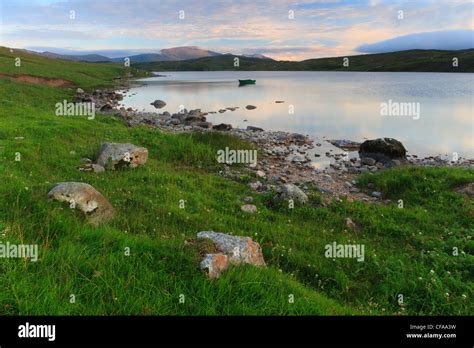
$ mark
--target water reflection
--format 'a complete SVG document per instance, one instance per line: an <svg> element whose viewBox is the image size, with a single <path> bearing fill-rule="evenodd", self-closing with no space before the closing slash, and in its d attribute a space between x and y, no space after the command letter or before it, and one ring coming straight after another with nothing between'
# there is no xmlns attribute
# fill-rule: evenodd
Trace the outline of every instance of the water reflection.
<svg viewBox="0 0 474 348"><path fill-rule="evenodd" d="M308 134L321 141L324 136L331 139L348 139L356 141L380 137L393 137L403 142L410 153L421 155L451 154L456 152L465 157L474 158L474 74L422 73L372 73L350 72L178 72L166 73L166 77L146 78L146 85L133 88L123 102L127 106L137 107L141 110L157 111L150 103L156 99L164 100L168 105L159 112L168 111L173 114L182 106L188 109L200 108L204 111L217 111L222 108L240 106L236 111L209 115L208 120L214 123L229 123L237 127L252 125L273 130L283 130ZM407 116L380 116L380 104L389 101L419 103L421 114L419 121ZM238 88L238 79L255 78L258 84ZM256 110L245 110L247 104L258 106ZM326 142L320 153L328 146ZM285 103L274 103L280 99Z"/></svg>

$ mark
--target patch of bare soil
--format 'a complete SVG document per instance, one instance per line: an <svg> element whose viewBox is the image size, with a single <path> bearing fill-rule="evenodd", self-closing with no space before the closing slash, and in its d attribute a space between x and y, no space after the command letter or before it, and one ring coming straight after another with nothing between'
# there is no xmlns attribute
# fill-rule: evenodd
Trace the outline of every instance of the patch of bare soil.
<svg viewBox="0 0 474 348"><path fill-rule="evenodd" d="M51 78L43 77L28 75L16 75L0 74L0 77L4 77L14 81L24 82L34 84L40 84L47 85L53 87L73 87L74 83L68 80Z"/></svg>

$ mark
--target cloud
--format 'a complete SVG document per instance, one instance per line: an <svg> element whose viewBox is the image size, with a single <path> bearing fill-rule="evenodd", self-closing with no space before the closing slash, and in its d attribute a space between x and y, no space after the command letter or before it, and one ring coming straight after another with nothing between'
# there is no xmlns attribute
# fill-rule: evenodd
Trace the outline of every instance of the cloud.
<svg viewBox="0 0 474 348"><path fill-rule="evenodd" d="M452 30L448 31L442 31L418 33L406 35L369 44L363 44L355 48L356 52L369 53L378 53L416 49L429 49L452 50L456 50L474 48L474 30Z"/></svg>
<svg viewBox="0 0 474 348"><path fill-rule="evenodd" d="M157 50L168 47L197 45L214 51L234 53L251 52L265 54L275 59L298 60L311 58L349 55L378 49L374 45L417 33L439 31L449 33L461 29L474 29L474 20L472 16L472 0L257 0L49 0L28 0L0 1L0 19L2 27L0 34L0 45L22 48L43 46L87 51L94 50ZM439 38L438 44L452 45L458 40L447 35ZM424 38L412 43L420 48L430 40ZM404 20L398 20L398 10L404 10ZM178 17L181 10L186 14L183 20ZM294 11L294 19L289 19L289 11ZM71 20L70 11L74 11L76 17Z"/></svg>

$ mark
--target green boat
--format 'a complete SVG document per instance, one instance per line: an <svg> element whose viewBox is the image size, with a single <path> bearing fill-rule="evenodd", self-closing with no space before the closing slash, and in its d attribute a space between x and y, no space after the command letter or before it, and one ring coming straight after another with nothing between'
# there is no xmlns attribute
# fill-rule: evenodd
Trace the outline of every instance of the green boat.
<svg viewBox="0 0 474 348"><path fill-rule="evenodd" d="M256 80L247 79L243 80L240 80L239 78L239 85L242 86L242 85L255 84L256 82Z"/></svg>

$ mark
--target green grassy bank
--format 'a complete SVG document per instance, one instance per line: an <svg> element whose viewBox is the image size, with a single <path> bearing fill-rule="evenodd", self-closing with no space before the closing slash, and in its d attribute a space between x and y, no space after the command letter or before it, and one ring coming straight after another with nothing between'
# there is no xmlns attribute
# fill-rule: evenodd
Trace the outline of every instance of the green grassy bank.
<svg viewBox="0 0 474 348"><path fill-rule="evenodd" d="M145 128L128 129L119 119L99 115L93 121L83 117L59 117L54 115L54 104L73 96L76 87L87 89L112 86L115 77L127 73L121 65L65 62L21 53L22 67L14 67L15 53L0 47L0 72L60 78L73 82L74 88L57 88L14 81L0 76L0 242L38 244L40 253L38 262L15 259L0 259L0 315L31 314L100 314L219 315L235 314L294 315L392 314L471 314L473 289L473 204L469 199L452 191L454 187L474 181L474 171L459 169L398 168L359 178L362 189L370 181L391 200L404 200L404 209L399 209L395 203L385 206L355 202L334 203L325 208L318 205L318 197L314 196L310 205L293 209L273 204L270 196L252 193L244 177L241 182L230 181L217 174L221 169L215 160L216 151L224 146L245 147L250 145L224 135L172 135ZM216 281L209 281L199 269L199 249L184 242L204 229L250 236L261 244L268 267L263 269L246 266L232 268ZM97 227L89 226L80 214L62 203L47 201L47 193L56 182L79 181L91 184L106 197L118 212L111 223ZM149 160L145 166L137 169L93 174L76 170L82 157L93 157L103 141L128 142L149 148ZM324 246L331 242L365 244L365 261L350 259L329 259L324 256ZM250 215L240 212L244 196L253 196L260 212ZM347 229L344 221L348 216L358 224L358 230ZM185 209L179 209L179 199L185 199ZM459 256L453 256L453 247L459 248ZM70 303L70 294L75 294L76 303ZM398 303L398 294L403 294L403 304ZM15 161L16 153L21 153L21 161ZM129 247L131 254L126 256L124 250ZM292 293L295 303L287 301Z"/></svg>

